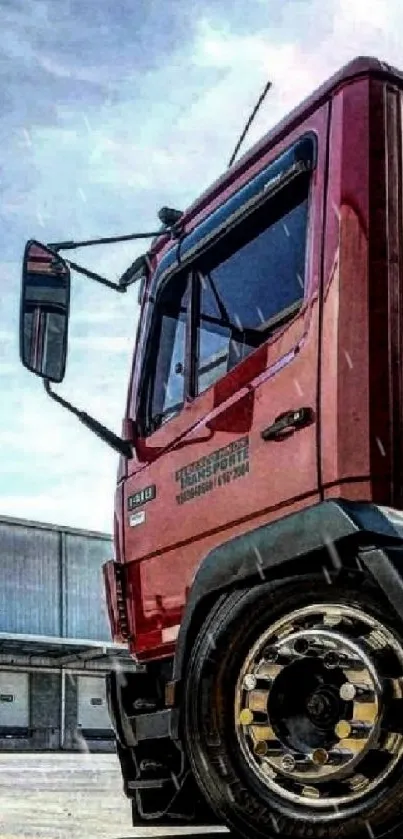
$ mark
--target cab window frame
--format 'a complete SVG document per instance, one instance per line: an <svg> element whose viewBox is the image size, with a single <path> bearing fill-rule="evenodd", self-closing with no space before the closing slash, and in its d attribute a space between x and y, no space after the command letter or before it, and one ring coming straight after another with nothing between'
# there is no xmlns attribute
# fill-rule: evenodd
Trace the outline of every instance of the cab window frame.
<svg viewBox="0 0 403 839"><path fill-rule="evenodd" d="M158 352L156 353L153 346L153 337L162 317L162 311L157 304L166 291L169 284L184 282L184 289L183 296L187 296L187 313L185 327L184 356L184 382L183 399L178 405L179 409L175 416L182 410L186 402L188 393L188 377L187 370L188 364L190 335L189 328L189 313L191 304L192 290L191 286L192 282L191 274L188 270L184 272L176 270L169 272L167 276L161 278L156 291L155 297L149 296L148 301L151 305L151 310L149 314L149 323L146 332L145 349L139 386L138 405L136 424L140 435L145 438L150 436L173 417L162 421L159 425L155 424L152 414Z"/></svg>
<svg viewBox="0 0 403 839"><path fill-rule="evenodd" d="M145 347L136 399L137 407L136 424L141 437L148 438L166 423L155 424L151 415L153 400L153 392L149 385L155 381L155 372L150 376L150 370L153 364L153 337L157 323L161 316L158 307L158 302L168 285L185 280L187 298L187 308L184 351L184 397L176 416L182 412L187 402L192 401L200 397L248 357L244 358L209 385L206 389L198 393L196 384L198 373L198 333L200 321L200 284L197 278L200 264L210 259L212 254L219 250L228 238L264 210L265 206L277 204L289 185L285 183L271 193L264 194L254 202L249 202L244 212L236 212L223 229L202 242L201 247L194 249L182 259L177 258L169 268L161 272L157 270L151 285L150 293L146 294L147 300L151 304L145 338ZM300 172L299 177L308 177L306 200L307 204L304 250L305 254L303 284L301 298L291 312L279 311L273 319L275 322L258 346L251 351L255 351L273 337L298 314L305 301L308 288L307 273L311 220L313 177L316 168L317 154L317 136L312 132L301 135L284 153L290 152L303 141L310 140L312 147L312 163ZM277 158L266 167L268 171L273 167ZM165 421L169 423L173 417Z"/></svg>

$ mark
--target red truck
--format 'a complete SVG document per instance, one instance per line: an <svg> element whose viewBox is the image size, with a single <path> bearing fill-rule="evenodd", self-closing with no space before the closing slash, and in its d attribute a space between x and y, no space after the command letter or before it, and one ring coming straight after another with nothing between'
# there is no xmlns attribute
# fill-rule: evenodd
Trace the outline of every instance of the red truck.
<svg viewBox="0 0 403 839"><path fill-rule="evenodd" d="M358 58L341 70L248 152L184 213L164 208L150 248L114 283L60 256L59 251L78 246L73 241L44 245L30 239L25 250L21 302L20 353L24 365L43 379L47 392L120 453L114 524L115 557L104 569L113 638L127 643L138 665L137 673L111 672L108 683L109 703L127 797L132 799L134 824L222 823L243 837L402 837L403 819L403 227L402 130L403 74L376 59ZM121 438L51 389L65 377L71 268L122 292L139 280L141 312Z"/></svg>

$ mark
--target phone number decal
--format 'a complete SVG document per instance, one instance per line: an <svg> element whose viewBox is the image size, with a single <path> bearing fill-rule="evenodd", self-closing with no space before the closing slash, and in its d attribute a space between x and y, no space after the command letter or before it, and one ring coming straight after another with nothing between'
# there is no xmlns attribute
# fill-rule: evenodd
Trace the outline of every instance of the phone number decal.
<svg viewBox="0 0 403 839"><path fill-rule="evenodd" d="M176 497L177 504L182 504L202 496L218 487L223 487L233 481L243 477L249 473L249 437L246 436L184 467L175 473L175 479L180 488L180 492Z"/></svg>

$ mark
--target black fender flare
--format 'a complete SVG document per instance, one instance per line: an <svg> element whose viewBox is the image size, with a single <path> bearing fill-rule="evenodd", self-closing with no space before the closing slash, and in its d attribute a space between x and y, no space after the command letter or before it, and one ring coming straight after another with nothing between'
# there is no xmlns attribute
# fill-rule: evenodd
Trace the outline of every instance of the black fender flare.
<svg viewBox="0 0 403 839"><path fill-rule="evenodd" d="M173 665L173 682L175 686L175 705L178 700L178 689L184 674L188 648L201 622L200 618L205 602L213 596L220 602L228 590L249 582L295 575L305 570L303 560L309 558L319 566L342 568L347 548L355 547L355 555L387 596L391 605L403 621L403 512L365 502L355 502L337 499L318 503L247 532L224 543L212 550L201 563L194 578L179 630Z"/></svg>

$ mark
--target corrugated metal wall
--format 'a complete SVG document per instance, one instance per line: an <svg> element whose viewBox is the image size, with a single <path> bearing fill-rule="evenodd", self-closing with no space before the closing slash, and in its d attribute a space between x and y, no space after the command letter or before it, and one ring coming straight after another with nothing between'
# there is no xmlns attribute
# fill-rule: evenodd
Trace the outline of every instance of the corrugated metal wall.
<svg viewBox="0 0 403 839"><path fill-rule="evenodd" d="M0 632L93 640L110 641L110 634L105 603L101 568L104 562L112 557L111 539L104 535L64 529L0 517Z"/></svg>
<svg viewBox="0 0 403 839"><path fill-rule="evenodd" d="M107 636L108 619L104 593L103 581L100 569L102 564L111 558L111 546L109 542L99 540L83 535L66 534L66 585L67 601L65 614L67 623L65 633L67 637L97 640L104 640Z"/></svg>
<svg viewBox="0 0 403 839"><path fill-rule="evenodd" d="M1 571L0 594L0 631L27 634L59 636L60 624L59 536L56 531L41 530L0 522L0 567Z"/></svg>

